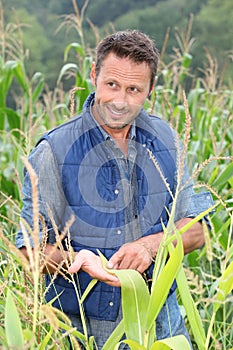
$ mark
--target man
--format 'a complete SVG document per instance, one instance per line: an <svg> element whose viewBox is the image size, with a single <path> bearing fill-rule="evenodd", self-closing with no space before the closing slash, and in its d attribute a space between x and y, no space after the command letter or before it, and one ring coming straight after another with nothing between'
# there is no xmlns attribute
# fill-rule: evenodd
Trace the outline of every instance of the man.
<svg viewBox="0 0 233 350"><path fill-rule="evenodd" d="M150 38L139 31L124 31L108 36L100 42L97 48L96 62L92 64L91 79L96 91L87 100L80 115L46 134L39 142L28 158L38 177L40 212L44 218L48 229L48 240L45 253L49 255L56 240L48 206L61 233L68 219L74 214L75 220L70 229L70 242L75 252L74 261L69 268L70 273L78 272L78 283L82 293L92 278L100 280L85 300L84 307L89 334L94 336L100 349L121 318L120 295L120 284L117 277L105 271L96 250L100 249L109 261L107 267L117 269L134 269L151 277L153 268L152 261L155 257L163 235L162 224L166 225L168 221L168 212L171 208L177 185L177 143L175 134L168 124L155 116L149 116L143 109L144 103L154 87L158 61L158 52ZM178 197L175 219L177 228L182 227L192 218L212 205L211 196L205 193L194 194L188 175L186 167L183 168L182 183L188 184ZM157 339L168 337L172 335L183 334L188 337L177 303L174 282L166 302L157 319L156 326ZM82 331L77 298L72 284L68 282L59 274L48 291L47 299L50 300L59 295L54 304L68 315L76 327ZM201 223L197 223L182 236L185 254L200 247L205 243ZM31 225L33 221L30 175L26 172L24 184L24 205L21 216ZM62 253L57 249L49 259L59 265L63 259ZM16 244L27 255L22 232L18 232ZM50 284L50 277L47 273L46 278ZM152 154L158 166L151 159Z"/></svg>

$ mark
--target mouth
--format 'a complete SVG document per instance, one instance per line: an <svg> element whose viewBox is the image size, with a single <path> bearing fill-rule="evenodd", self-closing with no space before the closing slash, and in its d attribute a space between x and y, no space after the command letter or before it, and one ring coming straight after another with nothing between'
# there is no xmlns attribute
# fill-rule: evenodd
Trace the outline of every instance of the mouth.
<svg viewBox="0 0 233 350"><path fill-rule="evenodd" d="M116 119L121 119L127 117L129 113L128 109L124 109L126 108L120 110L115 108L111 106L107 106L108 113L110 114L111 118Z"/></svg>

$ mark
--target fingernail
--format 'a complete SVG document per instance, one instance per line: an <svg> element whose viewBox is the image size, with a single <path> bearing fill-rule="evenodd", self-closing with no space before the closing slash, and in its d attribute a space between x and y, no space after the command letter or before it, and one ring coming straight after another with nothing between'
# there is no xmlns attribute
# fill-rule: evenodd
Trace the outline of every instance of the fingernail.
<svg viewBox="0 0 233 350"><path fill-rule="evenodd" d="M107 266L108 268L112 269L113 267L113 263L110 261L108 261Z"/></svg>

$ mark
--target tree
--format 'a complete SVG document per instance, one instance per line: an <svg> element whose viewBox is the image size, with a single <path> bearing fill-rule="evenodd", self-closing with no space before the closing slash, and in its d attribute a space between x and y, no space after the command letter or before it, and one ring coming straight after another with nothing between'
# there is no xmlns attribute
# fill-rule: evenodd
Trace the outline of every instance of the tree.
<svg viewBox="0 0 233 350"><path fill-rule="evenodd" d="M233 81L232 59L233 61L233 38L232 31L233 9L233 2L230 0L209 0L206 6L202 7L201 11L197 16L194 26L194 32L197 39L197 43L195 51L195 65L198 66L198 62L202 61L205 54L206 47L214 59L216 57L221 69L226 65L227 65L225 76Z"/></svg>

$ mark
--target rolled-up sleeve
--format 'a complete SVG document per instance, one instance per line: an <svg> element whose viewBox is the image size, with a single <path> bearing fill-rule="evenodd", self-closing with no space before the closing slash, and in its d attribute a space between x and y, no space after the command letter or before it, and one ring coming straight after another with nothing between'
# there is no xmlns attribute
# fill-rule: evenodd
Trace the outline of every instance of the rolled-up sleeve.
<svg viewBox="0 0 233 350"><path fill-rule="evenodd" d="M194 182L190 180L190 176L186 165L185 164L182 180L181 187L182 189L178 191L175 210L175 219L174 217L175 222L183 218L187 218L188 217L193 218L197 216L212 207L214 203L211 193L208 191L204 191L197 193L194 192L193 183ZM171 212L174 202L171 202L169 206L169 212ZM175 187L175 189L177 185L177 181Z"/></svg>
<svg viewBox="0 0 233 350"><path fill-rule="evenodd" d="M63 214L65 206L65 201L64 194L61 187L60 180L55 160L52 152L50 146L47 141L42 141L31 153L28 158L28 159L38 178L38 196L39 212L43 217L47 230L49 243L54 243L55 239L54 231L47 208L49 207L52 213L54 220L59 230L60 219ZM31 181L29 172L25 168L24 181L22 191L22 197L23 205L21 213L21 229L17 232L16 239L16 247L19 248L25 246L25 241L24 236L27 232L31 247L35 246L34 245L33 239L29 232L33 229L33 205ZM42 232L43 230L41 222L39 220L39 241L42 241ZM29 226L30 230L28 230Z"/></svg>

